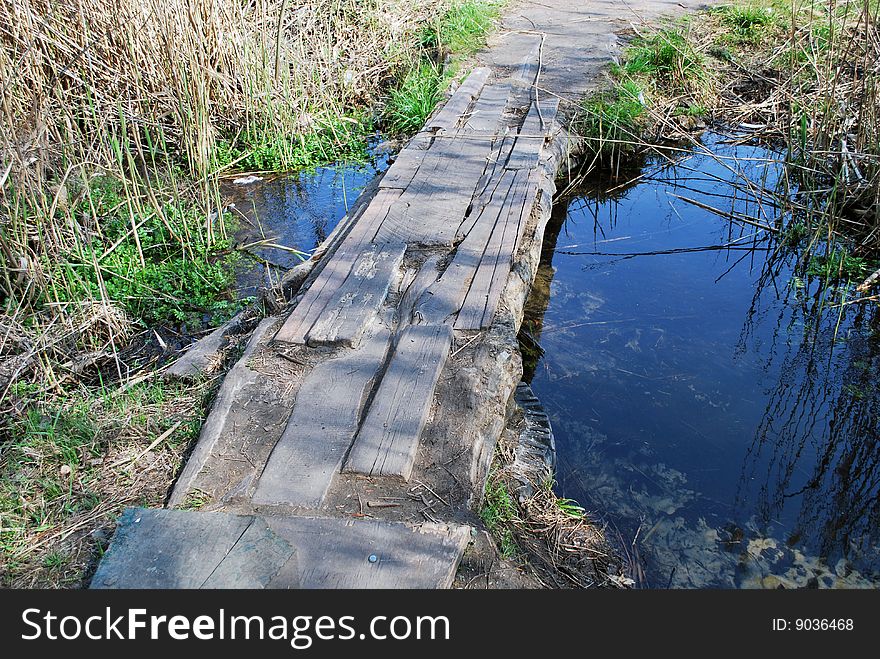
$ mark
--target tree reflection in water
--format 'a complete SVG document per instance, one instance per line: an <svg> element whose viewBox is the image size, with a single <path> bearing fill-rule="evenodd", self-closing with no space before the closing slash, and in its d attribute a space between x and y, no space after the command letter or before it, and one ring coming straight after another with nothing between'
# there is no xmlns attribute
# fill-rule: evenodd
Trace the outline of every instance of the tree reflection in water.
<svg viewBox="0 0 880 659"><path fill-rule="evenodd" d="M537 279L527 304L521 336L526 381L536 379L535 389L557 424L561 495L586 498L582 503L601 512L641 549L653 585L692 586L869 585L878 583L880 518L880 449L878 445L880 338L877 304L840 305L841 292L809 275L808 261L801 248L761 232L734 249L718 247L748 235L706 211L677 245L671 237L669 218L656 215L664 191L726 195L715 170L704 160L661 169L658 176L642 176L628 185L592 180L555 201ZM703 445L681 439L680 425L709 409L687 401L688 388L670 389L677 380L704 384L696 394L718 393L722 412L701 422L717 424L717 436L700 435ZM674 321L673 314L695 310L691 296L712 294L711 284L731 277L742 290L724 313L697 321ZM634 352L612 345L613 331L594 327L623 316L636 319L630 332L662 330L666 339ZM673 499L668 510L644 508L645 485L660 475L670 479L660 484ZM695 280L689 290L664 288L668 268L684 267ZM583 304L570 301L580 295L606 299L596 322L585 322ZM620 418L620 397L637 402L634 392L651 395L635 413L640 422ZM644 307L658 296L668 296L664 317L645 320ZM707 451L708 441L719 447L715 464L694 465L694 451ZM718 472L711 497L695 487L700 471ZM736 209L743 214L757 203L734 191ZM641 289L626 278L654 276L661 286L648 279ZM720 327L725 322L734 332L732 342ZM553 317L552 332L544 324L548 313ZM773 184L766 169L760 184ZM635 260L652 265L628 269ZM655 245L649 236L667 232ZM588 368L571 368L580 359Z"/></svg>

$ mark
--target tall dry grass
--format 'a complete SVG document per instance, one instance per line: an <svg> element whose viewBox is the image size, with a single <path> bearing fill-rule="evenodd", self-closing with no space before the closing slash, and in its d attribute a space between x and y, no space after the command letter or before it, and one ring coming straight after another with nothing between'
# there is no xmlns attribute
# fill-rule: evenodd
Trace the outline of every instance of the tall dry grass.
<svg viewBox="0 0 880 659"><path fill-rule="evenodd" d="M452 4L447 0L67 0L6 0L0 6L0 403L16 379L29 374L53 388L66 374L45 372L74 359L78 351L115 353L139 318L124 318L115 291L121 274L106 263L132 251L132 272L152 267L157 254L176 254L177 263L188 260L210 272L211 249L226 238L217 174L224 147L255 142L322 143L345 140L353 116L373 104L385 86L420 56L420 31ZM170 305L179 302L152 284L141 288Z"/></svg>
<svg viewBox="0 0 880 659"><path fill-rule="evenodd" d="M3 89L1 122L5 163L54 166L77 155L110 166L115 159L109 143L99 138L124 127L130 132L163 137L197 174L209 172L218 135L248 130L301 133L373 101L382 85L415 53L417 31L449 3L411 0L122 0L73 0L62 4L45 0L9 0L0 7L0 73Z"/></svg>

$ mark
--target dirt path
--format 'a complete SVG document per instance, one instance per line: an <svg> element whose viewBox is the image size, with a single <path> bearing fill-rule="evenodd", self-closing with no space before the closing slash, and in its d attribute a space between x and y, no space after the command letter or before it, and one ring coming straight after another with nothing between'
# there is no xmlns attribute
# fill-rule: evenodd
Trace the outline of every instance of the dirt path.
<svg viewBox="0 0 880 659"><path fill-rule="evenodd" d="M365 192L313 260L287 314L262 320L243 354L226 377L196 446L170 498L169 507L187 510L130 511L121 519L118 531L93 580L93 587L451 587L463 555L481 556L492 550L474 510L479 504L495 445L505 428L522 367L516 340L524 303L536 271L558 171L565 165L573 141L563 127L580 97L597 84L618 43L614 33L683 6L673 2L594 2L578 5L554 0L513 5L469 76L401 152L387 173ZM482 585L530 585L529 579L501 561Z"/></svg>

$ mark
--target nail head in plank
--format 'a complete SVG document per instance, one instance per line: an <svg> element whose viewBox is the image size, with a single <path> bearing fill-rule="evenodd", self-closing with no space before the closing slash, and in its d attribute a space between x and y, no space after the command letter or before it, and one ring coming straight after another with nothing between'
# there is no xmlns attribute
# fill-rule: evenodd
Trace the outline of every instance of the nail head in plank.
<svg viewBox="0 0 880 659"><path fill-rule="evenodd" d="M309 589L326 588L381 589L387 588L422 589L449 588L452 584L461 557L470 539L470 527L453 524L426 524L419 527L412 527L402 523L376 520L357 520L333 518L273 517L267 519L271 529L295 547L301 587Z"/></svg>
<svg viewBox="0 0 880 659"><path fill-rule="evenodd" d="M356 438L344 470L377 476L398 476L407 481L411 474L421 434L431 410L436 385L448 355L452 340L452 329L447 325L417 325L407 327L400 336L386 372L381 381Z"/></svg>
<svg viewBox="0 0 880 659"><path fill-rule="evenodd" d="M383 365L390 342L390 331L383 329L363 340L359 350L344 353L341 357L328 360L315 367L305 379L284 432L270 455L252 499L255 504L284 504L307 508L317 508L321 505L329 487L357 431L363 405Z"/></svg>

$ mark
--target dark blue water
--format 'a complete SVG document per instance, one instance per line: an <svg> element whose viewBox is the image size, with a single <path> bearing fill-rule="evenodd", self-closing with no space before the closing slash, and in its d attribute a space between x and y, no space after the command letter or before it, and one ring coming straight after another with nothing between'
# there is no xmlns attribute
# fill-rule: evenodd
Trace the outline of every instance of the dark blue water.
<svg viewBox="0 0 880 659"><path fill-rule="evenodd" d="M608 523L608 533L626 550L638 585L652 587L874 587L880 583L878 537L880 526L880 399L876 386L880 363L880 327L875 306L839 305L853 287L827 288L807 271L802 242L727 218L676 197L683 197L762 224L777 225L776 208L759 202L758 186L775 190L781 170L774 154L760 147L726 145L718 135L705 140L715 156L678 154L675 164L649 163L636 182L586 186L559 202L524 326L546 352L527 372L554 425L560 461L558 494L576 499Z"/></svg>
<svg viewBox="0 0 880 659"><path fill-rule="evenodd" d="M257 288L277 281L284 271L297 265L326 238L348 211L366 185L388 166L387 156L373 145L368 162L359 163L340 163L240 185L230 181L223 187L227 203L232 203L237 210L232 213L238 227L235 237L236 244L254 258L243 260L238 277L239 297L251 296Z"/></svg>

